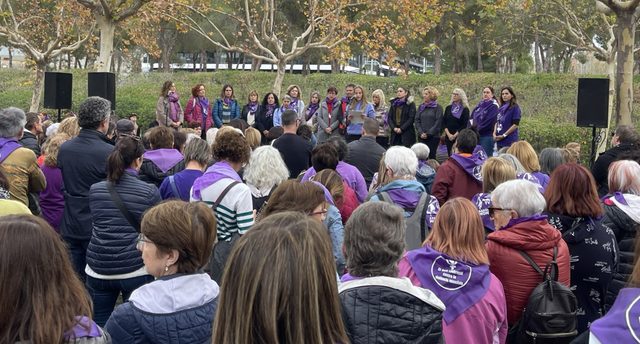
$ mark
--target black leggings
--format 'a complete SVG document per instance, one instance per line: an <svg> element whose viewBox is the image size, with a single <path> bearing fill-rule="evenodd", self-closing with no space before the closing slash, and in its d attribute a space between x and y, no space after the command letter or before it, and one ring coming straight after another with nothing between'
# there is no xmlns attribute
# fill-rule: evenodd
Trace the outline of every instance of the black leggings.
<svg viewBox="0 0 640 344"><path fill-rule="evenodd" d="M428 159L435 159L436 157L437 149L439 145L440 140L440 136L431 136L426 139L418 138L418 142L425 144L429 147L430 151Z"/></svg>

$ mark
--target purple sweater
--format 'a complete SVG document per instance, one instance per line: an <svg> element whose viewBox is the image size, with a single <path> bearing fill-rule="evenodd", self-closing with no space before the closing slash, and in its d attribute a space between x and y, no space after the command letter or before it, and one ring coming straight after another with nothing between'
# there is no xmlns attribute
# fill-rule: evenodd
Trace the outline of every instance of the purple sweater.
<svg viewBox="0 0 640 344"><path fill-rule="evenodd" d="M176 187L180 195L174 195L173 190L171 186L169 177L165 178L160 187L159 190L162 199L177 198L181 199L184 201L189 202L190 198L190 192L195 180L200 177L205 173L199 170L188 170L186 169L182 171L177 173L173 176Z"/></svg>
<svg viewBox="0 0 640 344"><path fill-rule="evenodd" d="M340 175L350 188L354 190L358 199L358 201L362 204L365 200L368 194L367 187L366 183L362 175L359 170L355 167L340 160L336 168L336 172ZM314 168L310 167L305 173L302 178L302 182L308 181L311 177L315 176L316 172Z"/></svg>
<svg viewBox="0 0 640 344"><path fill-rule="evenodd" d="M39 199L39 203L41 208L43 219L47 221L58 233L64 209L64 200L62 190L63 182L60 168L41 165L41 169L46 179L46 188L40 192Z"/></svg>

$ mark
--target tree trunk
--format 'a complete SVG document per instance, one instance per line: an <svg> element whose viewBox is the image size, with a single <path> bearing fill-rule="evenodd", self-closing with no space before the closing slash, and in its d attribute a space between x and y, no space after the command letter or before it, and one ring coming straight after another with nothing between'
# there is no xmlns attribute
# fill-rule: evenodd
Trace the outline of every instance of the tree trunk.
<svg viewBox="0 0 640 344"><path fill-rule="evenodd" d="M452 38L453 52L453 66L452 73L459 73L458 60L457 40L457 35L454 31L454 34Z"/></svg>
<svg viewBox="0 0 640 344"><path fill-rule="evenodd" d="M281 91L283 81L286 71L286 61L282 60L279 60L277 65L278 69L277 70L272 92L277 95L279 96Z"/></svg>
<svg viewBox="0 0 640 344"><path fill-rule="evenodd" d="M215 71L217 72L219 71L219 67L221 58L221 49L216 47L215 58Z"/></svg>
<svg viewBox="0 0 640 344"><path fill-rule="evenodd" d="M239 70L244 71L245 59L245 55L242 53L240 53L240 55L237 66L236 70Z"/></svg>
<svg viewBox="0 0 640 344"><path fill-rule="evenodd" d="M304 75L305 76L310 74L310 69L311 55L309 50L307 50L303 55L303 62L302 75Z"/></svg>
<svg viewBox="0 0 640 344"><path fill-rule="evenodd" d="M538 44L539 52L539 58L541 62L540 67L541 65L541 69L540 72L543 73L546 69L546 60L543 46L540 44Z"/></svg>
<svg viewBox="0 0 640 344"><path fill-rule="evenodd" d="M439 75L440 75L441 71L441 59L442 53L441 49L442 39L442 29L439 24L435 29L436 39L435 55L434 66L434 74Z"/></svg>
<svg viewBox="0 0 640 344"><path fill-rule="evenodd" d="M405 58L404 65L405 73L408 75L410 72L410 62L411 53L407 43L407 47L405 53Z"/></svg>
<svg viewBox="0 0 640 344"><path fill-rule="evenodd" d="M59 55L58 60L57 70L61 70L62 68L62 64L63 60L62 55Z"/></svg>
<svg viewBox="0 0 640 344"><path fill-rule="evenodd" d="M192 55L192 71L194 74L197 70L196 65L198 54L199 53L195 52Z"/></svg>
<svg viewBox="0 0 640 344"><path fill-rule="evenodd" d="M463 46L463 50L465 61L465 66L464 71L465 73L469 73L471 70L469 54L466 46L467 45Z"/></svg>
<svg viewBox="0 0 640 344"><path fill-rule="evenodd" d="M75 60L75 66L74 68L78 69L82 68L82 66L79 59L77 57Z"/></svg>
<svg viewBox="0 0 640 344"><path fill-rule="evenodd" d="M616 118L615 125L632 125L631 121L633 110L633 51L636 25L633 13L621 12L617 13L618 25L618 41L616 47L617 61L616 84Z"/></svg>
<svg viewBox="0 0 640 344"><path fill-rule="evenodd" d="M477 71L479 72L483 72L482 53L482 42L481 38L479 38L476 40L477 60Z"/></svg>
<svg viewBox="0 0 640 344"><path fill-rule="evenodd" d="M540 57L539 53L538 53L541 48L540 49L539 34L537 27L534 32L534 44L535 72L537 73L541 73L542 69Z"/></svg>
<svg viewBox="0 0 640 344"><path fill-rule="evenodd" d="M232 68L233 60L233 56L234 54L227 51L225 54L226 54L227 70L231 70Z"/></svg>
<svg viewBox="0 0 640 344"><path fill-rule="evenodd" d="M108 18L100 15L96 15L96 19L100 32L100 42L99 57L97 63L98 64L97 69L98 72L107 72L111 70L112 59L114 39L116 24Z"/></svg>
<svg viewBox="0 0 640 344"><path fill-rule="evenodd" d="M117 58L117 73L119 74L121 71L121 69L123 58L120 54Z"/></svg>
<svg viewBox="0 0 640 344"><path fill-rule="evenodd" d="M382 51L381 51L378 58L378 64L376 74L378 76L380 76L382 71L382 64L383 60L382 55Z"/></svg>
<svg viewBox="0 0 640 344"><path fill-rule="evenodd" d="M33 112L37 113L39 108L39 104L44 83L45 72L47 63L46 59L40 61L36 61L36 76L30 107L29 112Z"/></svg>
<svg viewBox="0 0 640 344"><path fill-rule="evenodd" d="M201 71L206 73L208 70L207 64L208 62L208 56L205 48L203 48L201 53L200 54Z"/></svg>
<svg viewBox="0 0 640 344"><path fill-rule="evenodd" d="M604 152L607 148L607 144L610 140L609 133L609 129L611 122L613 111L614 101L614 97L616 86L615 80L616 72L616 63L615 52L611 52L606 60L607 64L607 73L606 77L610 80L609 85L608 117L607 126L606 130L603 130L603 136L600 142L602 143L597 146L597 151L599 154Z"/></svg>
<svg viewBox="0 0 640 344"><path fill-rule="evenodd" d="M12 64L13 57L12 52L12 48L10 47L8 47L9 61L9 68L12 68L13 67Z"/></svg>
<svg viewBox="0 0 640 344"><path fill-rule="evenodd" d="M67 52L67 69L71 70L70 69L72 68L71 61L71 52Z"/></svg>
<svg viewBox="0 0 640 344"><path fill-rule="evenodd" d="M497 54L496 57L496 74L502 73L501 72L502 56L499 54Z"/></svg>
<svg viewBox="0 0 640 344"><path fill-rule="evenodd" d="M547 56L545 64L545 73L551 73L551 67L553 56L555 41L553 38L549 45L549 47L547 51Z"/></svg>
<svg viewBox="0 0 640 344"><path fill-rule="evenodd" d="M561 52L560 56L556 59L554 68L554 72L555 74L559 74L560 72L561 66L564 60L564 57L566 53L566 49Z"/></svg>
<svg viewBox="0 0 640 344"><path fill-rule="evenodd" d="M294 60L291 60L290 64L289 73L292 74L293 74L294 70L294 66L295 62Z"/></svg>

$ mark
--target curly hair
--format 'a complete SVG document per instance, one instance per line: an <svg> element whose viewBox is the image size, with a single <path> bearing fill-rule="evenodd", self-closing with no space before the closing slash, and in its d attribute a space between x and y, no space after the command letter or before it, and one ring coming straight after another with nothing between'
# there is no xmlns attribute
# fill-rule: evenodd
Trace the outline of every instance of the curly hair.
<svg viewBox="0 0 640 344"><path fill-rule="evenodd" d="M48 138L43 148L43 154L45 155L44 162L45 165L51 167L57 167L57 158L59 147L66 141L71 139L71 137L64 133L60 133Z"/></svg>
<svg viewBox="0 0 640 344"><path fill-rule="evenodd" d="M246 139L239 133L235 131L225 131L217 134L216 139L212 147L212 153L214 158L218 161L227 160L233 163L248 163L251 155L251 149Z"/></svg>
<svg viewBox="0 0 640 344"><path fill-rule="evenodd" d="M244 171L243 177L246 182L258 188L269 188L282 183L289 178L290 173L280 153L277 149L271 146L262 146L255 149L252 153L249 162Z"/></svg>
<svg viewBox="0 0 640 344"><path fill-rule="evenodd" d="M57 132L60 133L64 133L68 135L72 138L77 137L81 128L78 124L78 117L72 116L74 117L69 117L65 119L61 122Z"/></svg>
<svg viewBox="0 0 640 344"><path fill-rule="evenodd" d="M205 91L206 89L206 88L203 84L199 83L192 87L191 92L191 93L194 98L198 96L199 91L200 87L205 87Z"/></svg>
<svg viewBox="0 0 640 344"><path fill-rule="evenodd" d="M109 118L111 111L111 101L95 96L93 97L89 97L82 102L78 111L78 125L84 129L97 129L105 118Z"/></svg>

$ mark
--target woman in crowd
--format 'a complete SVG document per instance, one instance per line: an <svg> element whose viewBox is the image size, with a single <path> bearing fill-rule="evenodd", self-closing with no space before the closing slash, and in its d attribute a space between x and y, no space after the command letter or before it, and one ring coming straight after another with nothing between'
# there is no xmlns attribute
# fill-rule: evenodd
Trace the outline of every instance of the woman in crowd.
<svg viewBox="0 0 640 344"><path fill-rule="evenodd" d="M334 204L338 209L342 219L341 224L345 224L353 212L359 205L357 197L355 193L346 183L335 170L329 169L324 169L315 175L312 180L320 183L329 191Z"/></svg>
<svg viewBox="0 0 640 344"><path fill-rule="evenodd" d="M540 173L550 176L557 167L564 164L564 160L561 149L557 148L545 148L540 153L539 157Z"/></svg>
<svg viewBox="0 0 640 344"><path fill-rule="evenodd" d="M193 130L193 134L195 134L199 137L205 139L206 139L206 132L203 131L201 123L194 121L193 121L188 124L186 129L181 129L180 132L182 132L182 130L186 130L190 129ZM191 134L192 133L185 133L187 134Z"/></svg>
<svg viewBox="0 0 640 344"><path fill-rule="evenodd" d="M418 160L418 167L415 178L419 182L424 186L427 193L431 193L431 187L435 178L436 172L427 162L428 158L430 154L430 148L426 144L422 143L416 143L410 149L415 153Z"/></svg>
<svg viewBox="0 0 640 344"><path fill-rule="evenodd" d="M282 104L280 108L275 109L273 116L273 126L280 126L281 128L282 124L281 121L282 113L287 110L292 110L291 98L289 95L285 95L282 99Z"/></svg>
<svg viewBox="0 0 640 344"><path fill-rule="evenodd" d="M179 131L173 133L174 139L174 143L173 147L181 154L183 154L187 139L187 134L194 134L192 133L186 133Z"/></svg>
<svg viewBox="0 0 640 344"><path fill-rule="evenodd" d="M543 213L548 217L549 223L561 232L563 239L567 244L571 257L571 289L578 300L578 307L583 310L577 314L578 328L578 334L586 331L591 323L602 316L605 312L604 304L606 293L618 263L618 250L615 234L609 229L604 227L599 219L603 213L594 179L589 170L574 163L570 163L558 167L553 173L544 195L547 204Z"/></svg>
<svg viewBox="0 0 640 344"><path fill-rule="evenodd" d="M250 147L252 151L253 151L261 145L261 135L259 131L253 127L248 127L245 132L245 136Z"/></svg>
<svg viewBox="0 0 640 344"><path fill-rule="evenodd" d="M190 192L195 180L202 176L211 157L211 149L205 140L199 139L194 139L186 145L184 152L185 169L164 179L159 189L160 196L164 199L174 198L189 202L190 197Z"/></svg>
<svg viewBox="0 0 640 344"><path fill-rule="evenodd" d="M162 87L159 99L157 103L156 112L156 120L161 127L169 127L176 131L181 127L184 120L184 112L179 101L179 95L176 91L175 84L171 81L166 81Z"/></svg>
<svg viewBox="0 0 640 344"><path fill-rule="evenodd" d="M339 128L342 118L340 109L341 103L337 96L337 90L333 85L327 89L327 96L324 101L321 102L320 109L317 118L318 122L317 139L319 145L327 141L330 137L341 136Z"/></svg>
<svg viewBox="0 0 640 344"><path fill-rule="evenodd" d="M203 203L188 203L172 199L149 210L142 219L141 232L138 242L138 248L142 253L145 268L156 280L135 290L128 301L116 308L105 327L112 337L114 344L135 343L149 343L164 344L180 342L199 343L208 343L212 335L211 331L218 302L219 286L201 270L207 261L216 240L215 228L216 220L210 208Z"/></svg>
<svg viewBox="0 0 640 344"><path fill-rule="evenodd" d="M539 189L540 193L544 193L544 189L541 184L538 178L527 172L523 165L520 162L514 155L506 153L502 154L499 154L498 157L503 159L511 163L515 170L516 178L529 181L533 183Z"/></svg>
<svg viewBox="0 0 640 344"><path fill-rule="evenodd" d="M293 110L297 113L299 118L302 118L304 109L306 104L300 98L301 94L302 94L298 85L290 85L287 89L286 93L290 98L290 104L285 108Z"/></svg>
<svg viewBox="0 0 640 344"><path fill-rule="evenodd" d="M558 267L558 281L570 288L570 255L567 245L562 239L562 234L547 222L547 217L540 215L546 204L543 196L533 184L527 181L519 180L510 180L499 185L491 194L491 199L493 206L489 208L489 215L494 223L495 231L487 236L486 248L490 264L490 270L503 284L506 298L508 326L513 326L522 315L531 293L541 281L542 277L516 250L524 251L538 266L543 267L554 258L554 248L558 248L555 257Z"/></svg>
<svg viewBox="0 0 640 344"><path fill-rule="evenodd" d="M511 87L504 87L501 91L501 97L502 101L493 131L493 140L496 142L498 149L504 147L508 147L513 143L519 141L518 129L521 117L521 111L517 101L516 95Z"/></svg>
<svg viewBox="0 0 640 344"><path fill-rule="evenodd" d="M566 163L570 162L579 163L578 159L579 157L578 153L573 149L571 148L562 148L564 149L560 149L562 154L563 162Z"/></svg>
<svg viewBox="0 0 640 344"><path fill-rule="evenodd" d="M57 165L58 148L65 142L71 138L67 134L61 133L48 138L46 145L43 146L44 162L40 167L46 179L46 188L40 192L39 199L39 204L42 212L42 216L58 233L64 209L64 199L62 191L63 185L61 172Z"/></svg>
<svg viewBox="0 0 640 344"><path fill-rule="evenodd" d="M449 156L453 153L452 151L453 145L460 131L466 128L469 121L469 106L466 93L460 88L453 89L451 100L451 104L445 107L442 125L445 133L445 142Z"/></svg>
<svg viewBox="0 0 640 344"><path fill-rule="evenodd" d="M389 138L387 132L387 128L388 126L387 121L388 109L383 91L380 89L376 89L372 94L372 104L374 109L375 115L377 121L379 126L379 130L378 135L376 138L377 143L386 149L389 147Z"/></svg>
<svg viewBox="0 0 640 344"><path fill-rule="evenodd" d="M308 215L324 225L329 233L329 238L331 242L337 272L342 275L345 264L341 247L343 240L343 227L341 224L339 211L331 207L333 200L331 194L322 184L313 182L299 182L296 180L289 180L282 183L273 193L263 211L263 218L279 213L290 211L300 212Z"/></svg>
<svg viewBox="0 0 640 344"><path fill-rule="evenodd" d="M240 118L246 122L250 127L255 127L258 114L260 113L261 107L259 103L259 93L255 90L251 90L248 98L248 102L242 109Z"/></svg>
<svg viewBox="0 0 640 344"><path fill-rule="evenodd" d="M494 144L493 133L499 111L499 104L494 94L494 89L488 86L483 89L482 99L471 113L469 123L477 126L480 137L480 144L488 156L492 156Z"/></svg>
<svg viewBox="0 0 640 344"><path fill-rule="evenodd" d="M141 254L136 248L142 214L162 200L156 187L138 179L138 170L142 163L143 147L140 141L132 137L123 137L117 144L107 161L108 174L107 180L91 186L89 199L93 226L92 237L87 249L86 283L94 305L94 319L99 326L105 325L114 308L120 292L125 303L134 290L154 279L145 270Z"/></svg>
<svg viewBox="0 0 640 344"><path fill-rule="evenodd" d="M249 161L251 150L246 140L240 133L230 130L218 134L212 149L213 157L217 162L207 170L203 176L195 180L191 193L191 202L203 201L213 209L216 215L218 244L212 254L210 266L212 279L217 282L221 281L226 261L233 246L239 237L244 234L253 224L253 205L250 188L243 183L238 171Z"/></svg>
<svg viewBox="0 0 640 344"><path fill-rule="evenodd" d="M312 91L309 104L304 107L301 118L301 123L305 123L313 128L313 132L317 132L318 124L317 116L320 105L320 96L318 91Z"/></svg>
<svg viewBox="0 0 640 344"><path fill-rule="evenodd" d="M495 231L494 224L489 215L489 210L492 206L491 197L491 192L500 184L507 181L516 179L516 176L514 168L512 164L504 159L497 157L490 157L482 166L482 171L483 189L482 193L476 194L471 201L477 208L485 229L485 236Z"/></svg>
<svg viewBox="0 0 640 344"><path fill-rule="evenodd" d="M185 163L182 154L176 149L174 149L174 132L164 127L156 127L150 131L149 137L150 147L151 150L144 153L143 160L139 175L141 180L155 185L159 187L167 176L173 175L185 169Z"/></svg>
<svg viewBox="0 0 640 344"><path fill-rule="evenodd" d="M238 103L234 94L233 87L228 84L223 86L219 99L218 97L215 102L212 109L213 119L216 127L219 128L224 124L228 124L232 119L240 118L240 109Z"/></svg>
<svg viewBox="0 0 640 344"><path fill-rule="evenodd" d="M262 144L268 143L266 137L270 130L274 125L273 116L275 111L279 106L278 96L273 93L267 93L264 98L259 112L256 121L255 127L260 131L262 138Z"/></svg>
<svg viewBox="0 0 640 344"><path fill-rule="evenodd" d="M507 151L507 153L515 156L520 162L527 172L536 177L540 183L543 189L545 189L549 181L549 176L545 174L540 171L540 165L537 154L533 148L528 142L524 141L520 141L513 143Z"/></svg>
<svg viewBox="0 0 640 344"><path fill-rule="evenodd" d="M221 290L218 313L215 319L212 344L240 343L306 343L310 344L349 343L342 320L329 239L322 225L306 216L296 212L286 212L267 217L238 242L230 257Z"/></svg>
<svg viewBox="0 0 640 344"><path fill-rule="evenodd" d="M365 201L369 201L372 196L383 186L389 183L389 179L386 173L387 168L385 162L386 151L382 156L380 162L378 171L374 175L371 183L368 190L369 192Z"/></svg>
<svg viewBox="0 0 640 344"><path fill-rule="evenodd" d="M346 108L346 120L345 120L347 127L346 134L347 132L346 138L347 142L357 141L362 135L362 121L367 117L375 118L375 112L372 104L368 102L362 86L358 85L354 89L354 96ZM353 122L353 111L357 111L362 112L360 122L356 123Z"/></svg>
<svg viewBox="0 0 640 344"><path fill-rule="evenodd" d="M64 243L51 227L43 219L30 215L7 215L0 222L0 275L8 278L0 278L0 290L2 294L0 305L2 312L0 319L0 342L5 343L56 344L104 344L111 343L110 336L91 320L92 306L88 293L74 272Z"/></svg>
<svg viewBox="0 0 640 344"><path fill-rule="evenodd" d="M480 217L469 200L459 197L446 202L437 214L433 227L422 248L407 252L399 264L400 276L409 278L415 286L427 289L435 293L445 305L446 309L443 313L443 332L446 343L505 343L507 332L507 312L505 294L502 283L489 269L489 260L484 245L484 231Z"/></svg>
<svg viewBox="0 0 640 344"><path fill-rule="evenodd" d="M289 178L289 171L280 153L277 149L270 146L262 146L255 149L251 154L249 162L244 171L243 177L251 192L254 210L259 211L269 199L275 188Z"/></svg>
<svg viewBox="0 0 640 344"><path fill-rule="evenodd" d="M440 140L442 130L443 112L442 106L436 102L440 94L434 86L426 86L423 90L424 103L420 105L415 116L415 125L418 135L418 142L425 144L429 147L430 150L429 159L435 159L437 150Z"/></svg>
<svg viewBox="0 0 640 344"><path fill-rule="evenodd" d="M0 167L0 217L3 216L13 214L32 214L28 207L21 202L10 199L10 184L5 171L1 164Z"/></svg>
<svg viewBox="0 0 640 344"><path fill-rule="evenodd" d="M74 116L65 119L61 122L57 133L62 133L66 134L71 138L77 137L79 133L81 128L79 127L78 122L78 117Z"/></svg>
<svg viewBox="0 0 640 344"><path fill-rule="evenodd" d="M202 84L196 84L191 90L192 97L187 104L184 113L185 119L187 123L196 122L201 124L201 137L205 139L206 131L214 125L212 113L212 106L209 101L205 96L205 86Z"/></svg>
<svg viewBox="0 0 640 344"><path fill-rule="evenodd" d="M397 91L397 97L392 99L391 100L391 107L388 113L388 123L391 130L390 137L390 145L402 145L406 147L411 147L415 142L416 133L414 126L414 120L416 112L416 106L409 90L405 87L399 87Z"/></svg>
<svg viewBox="0 0 640 344"><path fill-rule="evenodd" d="M634 256L634 246L639 246L634 242L640 229L640 177L640 165L636 162L629 160L622 160L610 164L608 177L609 193L603 200L603 205L605 212L601 222L606 227L611 229L616 237L619 248L620 257L618 266L608 290L605 302L605 311L609 310L621 289L625 286L633 269L633 266L637 256Z"/></svg>

